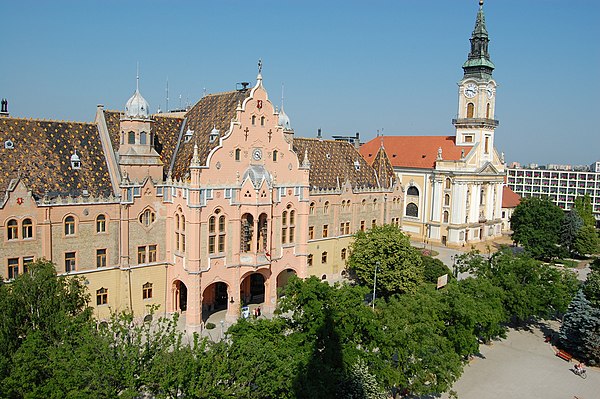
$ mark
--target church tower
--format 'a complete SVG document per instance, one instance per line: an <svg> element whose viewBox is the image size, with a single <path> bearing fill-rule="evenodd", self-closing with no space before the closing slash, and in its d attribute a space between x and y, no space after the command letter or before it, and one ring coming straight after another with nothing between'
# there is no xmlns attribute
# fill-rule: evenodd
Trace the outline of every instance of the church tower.
<svg viewBox="0 0 600 399"><path fill-rule="evenodd" d="M483 0L480 0L475 26L470 39L470 51L467 59L463 66L464 74L463 79L459 82L458 105L457 118L452 121L456 129L456 144L464 146L477 146L478 159L480 164L493 161L494 149L494 132L499 122L494 119L496 92L497 85L492 76L495 66L491 60L488 50L489 39L486 27L483 6Z"/></svg>
<svg viewBox="0 0 600 399"><path fill-rule="evenodd" d="M121 170L122 175L126 174L130 180L142 181L146 176L150 176L154 181L161 181L163 177L163 172L162 163L159 155L154 148L154 135L152 131L152 127L153 121L150 116L148 104L139 91L139 75L136 84L136 90L132 97L127 101L124 114L120 120L120 144L118 153Z"/></svg>

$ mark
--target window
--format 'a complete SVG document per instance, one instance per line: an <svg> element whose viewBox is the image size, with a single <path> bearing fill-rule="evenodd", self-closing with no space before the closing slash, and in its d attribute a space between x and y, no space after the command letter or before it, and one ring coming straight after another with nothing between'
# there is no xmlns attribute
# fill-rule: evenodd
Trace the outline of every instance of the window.
<svg viewBox="0 0 600 399"><path fill-rule="evenodd" d="M468 103L467 106L467 118L473 118L474 114L474 104L472 103Z"/></svg>
<svg viewBox="0 0 600 399"><path fill-rule="evenodd" d="M471 135L465 135L464 138L465 143L472 143L473 141L473 136Z"/></svg>
<svg viewBox="0 0 600 399"><path fill-rule="evenodd" d="M450 189L451 187L452 182L450 178L446 178L445 183L445 189Z"/></svg>
<svg viewBox="0 0 600 399"><path fill-rule="evenodd" d="M450 196L449 194L445 194L444 199L444 206L449 206L450 204Z"/></svg>
<svg viewBox="0 0 600 399"><path fill-rule="evenodd" d="M328 237L328 225L323 225L322 233L322 237L324 238Z"/></svg>
<svg viewBox="0 0 600 399"><path fill-rule="evenodd" d="M376 219L373 219L372 222L371 227L372 229L376 227Z"/></svg>
<svg viewBox="0 0 600 399"><path fill-rule="evenodd" d="M348 235L349 233L350 235L350 222L346 222L344 228L345 226L344 230L344 234Z"/></svg>
<svg viewBox="0 0 600 399"><path fill-rule="evenodd" d="M226 216L222 215L219 218L219 226L218 247L218 251L221 253L225 251L225 233L226 235L225 228L226 223L225 221L225 217Z"/></svg>
<svg viewBox="0 0 600 399"><path fill-rule="evenodd" d="M148 282L144 284L143 285L143 295L142 295L144 300L147 299L151 299L152 297L152 290L153 284Z"/></svg>
<svg viewBox="0 0 600 399"><path fill-rule="evenodd" d="M419 196L419 192L418 188L414 186L410 186L407 191L407 195L412 196Z"/></svg>
<svg viewBox="0 0 600 399"><path fill-rule="evenodd" d="M19 258L9 258L8 261L8 278L9 280L17 278L19 274Z"/></svg>
<svg viewBox="0 0 600 399"><path fill-rule="evenodd" d="M294 243L295 241L295 211L291 210L289 214L289 238L288 242L290 243Z"/></svg>
<svg viewBox="0 0 600 399"><path fill-rule="evenodd" d="M254 229L254 219L252 215L246 212L241 219L241 252L250 252L252 244Z"/></svg>
<svg viewBox="0 0 600 399"><path fill-rule="evenodd" d="M287 211L283 211L282 216L282 220L281 239L281 243L284 244L287 242L287 234L288 230L287 225Z"/></svg>
<svg viewBox="0 0 600 399"><path fill-rule="evenodd" d="M326 201L323 208L323 214L328 214L329 210L329 203L330 202Z"/></svg>
<svg viewBox="0 0 600 399"><path fill-rule="evenodd" d="M96 291L96 295L97 303L98 306L102 305L106 305L108 302L108 289L104 288L100 288L100 289Z"/></svg>
<svg viewBox="0 0 600 399"><path fill-rule="evenodd" d="M277 160L278 152L279 151L275 150L273 152L273 161L276 162Z"/></svg>
<svg viewBox="0 0 600 399"><path fill-rule="evenodd" d="M241 155L241 151L239 148L235 150L235 161L240 161Z"/></svg>
<svg viewBox="0 0 600 399"><path fill-rule="evenodd" d="M371 209L376 210L377 208L377 199L373 199L373 203L372 204L373 208Z"/></svg>
<svg viewBox="0 0 600 399"><path fill-rule="evenodd" d="M137 252L138 264L142 264L146 263L146 246L139 246L137 250Z"/></svg>
<svg viewBox="0 0 600 399"><path fill-rule="evenodd" d="M312 266L313 264L313 255L311 254L310 253L307 257L307 266Z"/></svg>
<svg viewBox="0 0 600 399"><path fill-rule="evenodd" d="M315 239L314 238L314 226L309 226L309 240Z"/></svg>
<svg viewBox="0 0 600 399"><path fill-rule="evenodd" d="M486 110L486 118L490 119L490 112L491 110L490 103L487 103Z"/></svg>
<svg viewBox="0 0 600 399"><path fill-rule="evenodd" d="M106 249L97 249L96 252L96 260L97 268L106 267L107 263L106 254Z"/></svg>
<svg viewBox="0 0 600 399"><path fill-rule="evenodd" d="M73 216L69 216L65 219L64 226L64 231L65 235L75 235L75 219Z"/></svg>
<svg viewBox="0 0 600 399"><path fill-rule="evenodd" d="M449 213L448 211L444 211L443 216L443 223L448 223L449 221Z"/></svg>
<svg viewBox="0 0 600 399"><path fill-rule="evenodd" d="M12 219L8 221L7 226L7 239L10 240L14 240L18 239L18 224L17 220L13 219Z"/></svg>
<svg viewBox="0 0 600 399"><path fill-rule="evenodd" d="M309 214L312 215L314 214L315 207L315 203L313 202L311 202L309 208Z"/></svg>
<svg viewBox="0 0 600 399"><path fill-rule="evenodd" d="M33 224L31 219L28 218L23 220L22 225L22 235L24 239L34 238L33 237Z"/></svg>
<svg viewBox="0 0 600 399"><path fill-rule="evenodd" d="M346 248L342 248L340 256L341 258L341 260L345 260L347 255L347 250Z"/></svg>
<svg viewBox="0 0 600 399"><path fill-rule="evenodd" d="M252 126L255 126L256 122L256 116L254 115L252 115L251 120Z"/></svg>
<svg viewBox="0 0 600 399"><path fill-rule="evenodd" d="M326 251L322 253L321 262L322 264L326 264L327 262L327 253Z"/></svg>
<svg viewBox="0 0 600 399"><path fill-rule="evenodd" d="M23 257L23 273L27 273L29 270L29 265L33 263L34 262L34 258L33 256Z"/></svg>
<svg viewBox="0 0 600 399"><path fill-rule="evenodd" d="M217 252L221 253L225 251L225 233L226 219L224 215L218 216L222 210L216 208L215 212L217 216L212 215L209 219L208 226L209 235L208 246L209 254L213 254Z"/></svg>
<svg viewBox="0 0 600 399"><path fill-rule="evenodd" d="M148 248L148 259L149 263L152 263L157 261L157 245L149 245Z"/></svg>
<svg viewBox="0 0 600 399"><path fill-rule="evenodd" d="M100 214L96 219L96 231L97 233L101 233L106 232L106 219L105 215Z"/></svg>
<svg viewBox="0 0 600 399"><path fill-rule="evenodd" d="M183 211L179 207L175 216L175 251L185 253L186 247L185 224L185 216L181 212Z"/></svg>
<svg viewBox="0 0 600 399"><path fill-rule="evenodd" d="M141 132L140 135L140 144L142 145L146 145L147 137L147 136L146 132Z"/></svg>
<svg viewBox="0 0 600 399"><path fill-rule="evenodd" d="M128 144L135 144L135 133L132 131L131 130L128 134Z"/></svg>
<svg viewBox="0 0 600 399"><path fill-rule="evenodd" d="M72 272L76 270L76 256L75 252L66 252L65 255L65 272Z"/></svg>
<svg viewBox="0 0 600 399"><path fill-rule="evenodd" d="M489 140L490 138L486 136L485 139L485 149L484 147L485 154L489 154Z"/></svg>
<svg viewBox="0 0 600 399"><path fill-rule="evenodd" d="M341 221L340 226L339 234L342 235L344 234L344 228L345 224L346 223L342 222Z"/></svg>
<svg viewBox="0 0 600 399"><path fill-rule="evenodd" d="M139 217L139 221L143 226L148 227L155 221L155 213L150 209L146 209Z"/></svg>
<svg viewBox="0 0 600 399"><path fill-rule="evenodd" d="M406 216L413 217L418 217L418 206L414 203L410 202L406 207Z"/></svg>
<svg viewBox="0 0 600 399"><path fill-rule="evenodd" d="M265 118L263 115L260 120L261 126L264 126L265 124Z"/></svg>
<svg viewBox="0 0 600 399"><path fill-rule="evenodd" d="M360 231L363 231L364 233L365 229L365 222L366 221L362 220L360 222Z"/></svg>

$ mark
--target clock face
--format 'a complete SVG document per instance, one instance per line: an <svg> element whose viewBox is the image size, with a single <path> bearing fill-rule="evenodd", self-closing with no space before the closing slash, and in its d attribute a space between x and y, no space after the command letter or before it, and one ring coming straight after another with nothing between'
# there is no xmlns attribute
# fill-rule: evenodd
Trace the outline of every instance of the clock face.
<svg viewBox="0 0 600 399"><path fill-rule="evenodd" d="M494 86L492 84L488 84L486 88L487 97L491 99L494 96L495 90Z"/></svg>
<svg viewBox="0 0 600 399"><path fill-rule="evenodd" d="M252 154L254 160L261 160L262 156L262 151L259 149L255 149Z"/></svg>
<svg viewBox="0 0 600 399"><path fill-rule="evenodd" d="M467 98L471 98L475 97L478 91L478 90L477 86L473 83L470 83L466 85L464 89L464 94Z"/></svg>

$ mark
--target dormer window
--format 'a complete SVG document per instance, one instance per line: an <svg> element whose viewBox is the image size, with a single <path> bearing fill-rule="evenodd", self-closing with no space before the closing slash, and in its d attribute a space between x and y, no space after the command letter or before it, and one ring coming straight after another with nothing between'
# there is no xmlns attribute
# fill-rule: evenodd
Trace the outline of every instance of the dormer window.
<svg viewBox="0 0 600 399"><path fill-rule="evenodd" d="M354 161L354 167L356 171L359 171L360 169L360 164L358 160Z"/></svg>
<svg viewBox="0 0 600 399"><path fill-rule="evenodd" d="M70 159L71 163L71 167L73 170L77 170L81 168L81 162L76 150L75 150L73 155L72 155Z"/></svg>
<svg viewBox="0 0 600 399"><path fill-rule="evenodd" d="M209 142L212 143L216 141L219 138L220 132L218 129L217 130L215 125L209 135Z"/></svg>
<svg viewBox="0 0 600 399"><path fill-rule="evenodd" d="M4 148L7 149L14 149L14 143L10 140L6 140L4 144Z"/></svg>
<svg viewBox="0 0 600 399"><path fill-rule="evenodd" d="M184 136L184 142L187 143L192 139L194 132L194 131L188 128Z"/></svg>

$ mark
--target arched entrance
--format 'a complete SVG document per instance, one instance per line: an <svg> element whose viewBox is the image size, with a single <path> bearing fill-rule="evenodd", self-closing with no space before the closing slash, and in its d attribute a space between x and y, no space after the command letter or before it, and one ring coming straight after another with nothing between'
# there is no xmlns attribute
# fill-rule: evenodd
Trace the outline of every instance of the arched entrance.
<svg viewBox="0 0 600 399"><path fill-rule="evenodd" d="M265 298L265 279L263 275L259 273L253 273L244 278L240 286L240 292L242 300L245 305L252 304L259 304L264 302Z"/></svg>
<svg viewBox="0 0 600 399"><path fill-rule="evenodd" d="M203 292L202 301L202 312L203 320L206 321L210 315L218 311L224 310L228 308L229 299L228 292L228 287L226 283L222 282L215 282L207 287Z"/></svg>
<svg viewBox="0 0 600 399"><path fill-rule="evenodd" d="M173 284L173 298L174 310L180 312L185 312L187 309L187 288L185 284L180 280L176 280Z"/></svg>
<svg viewBox="0 0 600 399"><path fill-rule="evenodd" d="M284 294L283 293L284 289L288 282L291 276L296 275L297 275L294 269L289 268L281 272L277 277L277 296L280 297Z"/></svg>

